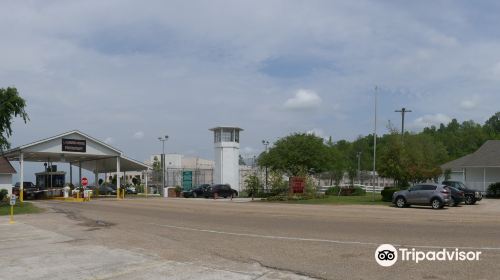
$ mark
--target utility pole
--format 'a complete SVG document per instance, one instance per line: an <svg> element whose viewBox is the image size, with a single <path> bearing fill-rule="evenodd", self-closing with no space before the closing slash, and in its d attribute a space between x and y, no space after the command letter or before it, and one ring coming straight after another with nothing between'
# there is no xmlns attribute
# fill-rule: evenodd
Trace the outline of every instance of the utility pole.
<svg viewBox="0 0 500 280"><path fill-rule="evenodd" d="M404 129L405 117L405 113L413 112L412 111L407 109L404 107L400 110L395 110L395 112L401 113L402 118L401 135L401 140L403 144L404 134Z"/></svg>
<svg viewBox="0 0 500 280"><path fill-rule="evenodd" d="M267 192L268 189L268 168L266 163L265 170L265 188ZM266 154L268 153L268 149L269 141L265 140L262 140L262 144L265 146L265 150Z"/></svg>
<svg viewBox="0 0 500 280"><path fill-rule="evenodd" d="M169 137L170 136L166 135L163 137L158 137L158 140L162 142L162 148L161 161L162 177L161 175L162 181L162 190L158 193L160 193L160 195L164 193L165 187L165 151L164 146L165 148L165 143L168 139Z"/></svg>

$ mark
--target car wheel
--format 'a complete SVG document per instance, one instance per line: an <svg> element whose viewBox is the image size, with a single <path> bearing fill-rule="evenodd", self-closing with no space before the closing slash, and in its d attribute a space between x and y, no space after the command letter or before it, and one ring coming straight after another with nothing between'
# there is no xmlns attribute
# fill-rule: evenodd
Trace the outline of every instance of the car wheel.
<svg viewBox="0 0 500 280"><path fill-rule="evenodd" d="M396 203L395 203L398 208L402 208L405 207L406 203L406 201L403 197L399 197L396 199Z"/></svg>
<svg viewBox="0 0 500 280"><path fill-rule="evenodd" d="M438 199L436 198L432 200L431 203L431 207L434 209L439 209L443 207L444 206L442 202Z"/></svg>
<svg viewBox="0 0 500 280"><path fill-rule="evenodd" d="M453 206L456 207L460 204L457 202L458 203L454 203Z"/></svg>
<svg viewBox="0 0 500 280"><path fill-rule="evenodd" d="M465 200L465 204L470 205L474 204L475 202L473 197L469 195L467 196L466 196Z"/></svg>

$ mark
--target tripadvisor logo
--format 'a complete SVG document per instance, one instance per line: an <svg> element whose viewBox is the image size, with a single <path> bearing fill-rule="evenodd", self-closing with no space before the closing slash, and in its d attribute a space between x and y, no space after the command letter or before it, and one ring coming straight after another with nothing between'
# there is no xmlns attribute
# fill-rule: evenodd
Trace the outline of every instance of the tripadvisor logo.
<svg viewBox="0 0 500 280"><path fill-rule="evenodd" d="M417 263L424 261L479 261L482 253L481 251L463 251L456 248L453 251L446 248L441 249L437 251L425 251L417 250L414 248L410 249L406 248L402 248L396 249L392 244L382 244L375 250L375 259L378 264L385 267L389 267L395 264L398 260L398 255L401 262L402 261L408 261Z"/></svg>

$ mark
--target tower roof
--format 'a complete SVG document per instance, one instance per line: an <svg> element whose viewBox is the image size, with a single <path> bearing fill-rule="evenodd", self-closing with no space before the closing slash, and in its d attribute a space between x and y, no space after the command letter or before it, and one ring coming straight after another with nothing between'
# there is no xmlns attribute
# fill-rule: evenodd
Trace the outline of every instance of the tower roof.
<svg viewBox="0 0 500 280"><path fill-rule="evenodd" d="M243 131L244 129L241 128L236 126L219 126L215 127L208 130L213 131L221 129L235 129L239 131Z"/></svg>

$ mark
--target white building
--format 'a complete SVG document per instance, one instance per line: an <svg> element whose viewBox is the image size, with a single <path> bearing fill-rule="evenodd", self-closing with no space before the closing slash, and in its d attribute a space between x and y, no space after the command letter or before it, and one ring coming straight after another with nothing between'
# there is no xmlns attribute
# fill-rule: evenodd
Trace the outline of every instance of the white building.
<svg viewBox="0 0 500 280"><path fill-rule="evenodd" d="M460 158L444 164L440 167L443 171L450 170L450 180L460 181L472 188L477 189L482 191L486 191L489 185L496 182L500 182L500 140L488 140L475 152Z"/></svg>
<svg viewBox="0 0 500 280"><path fill-rule="evenodd" d="M4 157L0 157L0 189L6 189L9 193L10 195L12 192L12 188L13 184L12 179L12 175L16 173L16 171L8 160Z"/></svg>
<svg viewBox="0 0 500 280"><path fill-rule="evenodd" d="M222 126L209 129L215 133L214 134L215 163L214 170L214 184L230 184L232 188L240 192L239 155L240 155L239 134L243 129L232 126Z"/></svg>

